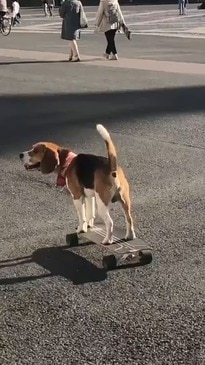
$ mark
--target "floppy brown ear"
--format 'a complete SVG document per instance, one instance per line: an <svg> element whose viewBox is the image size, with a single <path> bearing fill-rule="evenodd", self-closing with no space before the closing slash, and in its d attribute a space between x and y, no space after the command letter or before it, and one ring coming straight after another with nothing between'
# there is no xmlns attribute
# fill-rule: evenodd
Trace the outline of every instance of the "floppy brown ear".
<svg viewBox="0 0 205 365"><path fill-rule="evenodd" d="M43 158L40 165L41 172L44 174L47 174L52 173L59 164L59 159L58 152L51 149L47 147L46 146L46 150Z"/></svg>

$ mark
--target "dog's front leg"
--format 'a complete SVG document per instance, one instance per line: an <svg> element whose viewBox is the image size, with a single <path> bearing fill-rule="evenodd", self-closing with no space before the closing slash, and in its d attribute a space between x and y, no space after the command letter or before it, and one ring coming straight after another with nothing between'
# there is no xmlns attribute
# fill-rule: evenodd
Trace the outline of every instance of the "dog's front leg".
<svg viewBox="0 0 205 365"><path fill-rule="evenodd" d="M83 196L82 196L78 199L73 199L73 202L77 212L79 221L79 224L76 231L77 231L77 233L83 232L87 232L87 226L86 215L85 204L85 200Z"/></svg>

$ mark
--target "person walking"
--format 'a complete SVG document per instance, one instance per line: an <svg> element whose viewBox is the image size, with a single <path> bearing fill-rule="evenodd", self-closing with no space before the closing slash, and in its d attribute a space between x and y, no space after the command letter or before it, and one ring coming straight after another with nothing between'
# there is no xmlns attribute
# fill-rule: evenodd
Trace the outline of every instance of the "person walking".
<svg viewBox="0 0 205 365"><path fill-rule="evenodd" d="M126 37L129 39L131 33L126 26L124 19L118 0L100 0L100 1L96 16L96 21L95 23L97 32L103 32L105 35L107 41L107 45L106 50L104 55L106 59L114 60L118 59L117 51L115 43L115 38L116 32L122 28L124 32L127 31Z"/></svg>
<svg viewBox="0 0 205 365"><path fill-rule="evenodd" d="M186 15L187 9L188 0L178 0L179 15Z"/></svg>
<svg viewBox="0 0 205 365"><path fill-rule="evenodd" d="M79 33L81 28L87 28L88 24L86 16L81 1L77 0L65 0L62 4L59 10L60 17L63 18L61 36L62 39L70 41L70 50L69 61L76 62L80 61L79 49L78 48L77 39L79 39Z"/></svg>
<svg viewBox="0 0 205 365"><path fill-rule="evenodd" d="M46 16L51 15L49 16L53 16L53 10L55 6L55 0L42 0L43 4L44 14Z"/></svg>
<svg viewBox="0 0 205 365"><path fill-rule="evenodd" d="M20 11L20 6L18 1L14 0L13 2L12 0L12 26L16 26L16 23L20 24L21 23L19 19L21 18Z"/></svg>

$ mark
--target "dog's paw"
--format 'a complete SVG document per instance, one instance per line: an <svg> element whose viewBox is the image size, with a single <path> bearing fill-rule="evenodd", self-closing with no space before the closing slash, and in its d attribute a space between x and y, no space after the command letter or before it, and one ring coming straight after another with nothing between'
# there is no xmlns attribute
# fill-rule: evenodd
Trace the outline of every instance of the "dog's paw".
<svg viewBox="0 0 205 365"><path fill-rule="evenodd" d="M110 237L105 237L103 241L102 242L103 245L108 245L113 243L113 237L109 238Z"/></svg>
<svg viewBox="0 0 205 365"><path fill-rule="evenodd" d="M125 240L132 240L136 238L136 235L133 229L131 229L127 231L125 236Z"/></svg>
<svg viewBox="0 0 205 365"><path fill-rule="evenodd" d="M86 233L87 231L87 223L82 224L84 225L79 225L76 230L76 233Z"/></svg>
<svg viewBox="0 0 205 365"><path fill-rule="evenodd" d="M88 228L92 228L94 225L94 217L92 220L91 218L88 222Z"/></svg>

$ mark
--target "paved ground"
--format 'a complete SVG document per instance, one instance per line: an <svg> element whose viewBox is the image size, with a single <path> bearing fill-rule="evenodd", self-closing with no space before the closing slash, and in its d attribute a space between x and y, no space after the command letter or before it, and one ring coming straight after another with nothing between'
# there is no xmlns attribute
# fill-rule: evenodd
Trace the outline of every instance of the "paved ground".
<svg viewBox="0 0 205 365"><path fill-rule="evenodd" d="M205 72L204 39L134 35L131 43L122 36L118 36L118 48L122 59L118 62L101 60L104 44L102 35L84 34L80 44L83 62L79 64L67 64L66 43L59 40L59 34L20 33L16 31L9 37L1 37L0 62L0 112L0 157L1 162L0 218L1 233L0 237L1 333L2 365L112 364L147 365L203 365L205 361L204 334L204 297L205 292L204 259L204 165L205 151L204 94ZM65 234L72 231L76 224L76 218L71 201L65 192L61 193L54 188L55 177L25 172L18 159L18 153L39 140L52 140L71 147L76 151L105 153L105 147L95 130L96 122L103 122L109 129L117 146L119 158L126 171L132 186L133 214L138 228L138 236L152 244L154 249L154 260L150 266L119 270L107 273L102 268L101 262L103 250L94 245L68 249L65 244ZM123 217L117 206L113 206L113 216L118 224L123 225ZM138 7L140 13L151 9Z"/></svg>
<svg viewBox="0 0 205 365"><path fill-rule="evenodd" d="M167 6L124 6L124 16L127 23L134 34L148 34L166 36L189 38L205 38L205 29L204 22L205 10L197 10L197 4L193 4L189 6L186 16L179 16L177 7L175 5ZM15 30L19 32L46 33L59 34L61 21L58 15L58 9L56 9L53 17L47 18L44 17L42 9L31 10L26 8L22 13L23 15L21 27ZM93 33L95 21L96 7L88 7L86 12L90 27L82 32L83 34L87 34Z"/></svg>

